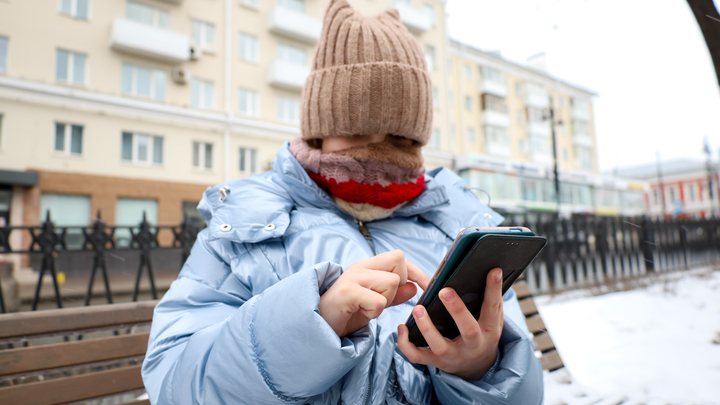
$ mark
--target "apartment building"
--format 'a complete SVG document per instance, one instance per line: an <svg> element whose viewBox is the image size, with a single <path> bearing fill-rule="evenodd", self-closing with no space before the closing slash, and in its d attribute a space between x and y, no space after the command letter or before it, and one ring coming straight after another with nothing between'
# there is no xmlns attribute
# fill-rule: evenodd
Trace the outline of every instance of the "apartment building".
<svg viewBox="0 0 720 405"><path fill-rule="evenodd" d="M447 139L435 140L434 147L440 149L447 148L456 158L455 167L479 192L481 200L489 194L492 207L507 213L526 212L557 212L558 206L554 181L554 163L557 156L561 187L560 211L564 214L639 215L644 211L643 194L646 185L598 175L596 143L592 105L593 92L548 74L543 54L536 55L523 65L504 58L497 52L487 52L450 40L449 78L450 82L447 108L451 113Z"/></svg>
<svg viewBox="0 0 720 405"><path fill-rule="evenodd" d="M56 225L89 225L99 209L108 224L135 225L145 212L151 224L179 224L183 214L197 218L195 207L208 186L270 169L274 156L282 143L298 135L300 94L315 52L328 0L65 0L0 1L0 221L14 225L37 225L49 209ZM439 102L444 102L447 52L444 0L351 0L351 4L363 14L374 14L394 6L399 10L403 22L425 48ZM428 151L427 166L452 165L452 157L447 151ZM447 110L435 113L436 128L446 128Z"/></svg>

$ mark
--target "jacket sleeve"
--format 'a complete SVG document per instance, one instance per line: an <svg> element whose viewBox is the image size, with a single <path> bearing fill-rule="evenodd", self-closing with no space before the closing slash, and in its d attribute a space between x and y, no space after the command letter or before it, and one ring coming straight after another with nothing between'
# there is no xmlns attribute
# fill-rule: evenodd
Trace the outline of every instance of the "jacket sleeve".
<svg viewBox="0 0 720 405"><path fill-rule="evenodd" d="M197 404L248 403L257 404L304 403L308 398L325 392L370 351L373 339L369 328L363 328L349 337L340 339L320 315L317 308L321 295L343 272L339 265L327 262L310 266L274 284L255 296L251 293L254 280L249 276L239 277L222 258L230 256L222 250L233 249L233 263L246 269L241 274L258 274L263 271L273 272L264 256L255 245L223 244L208 241L206 233L202 231L178 278L155 309L148 350L142 369L143 379L152 404Z"/></svg>
<svg viewBox="0 0 720 405"><path fill-rule="evenodd" d="M534 353L534 345L514 292L511 288L504 296L504 326L500 340L497 361L480 381L469 382L428 365L436 397L443 404L474 404L495 405L518 404L537 405L543 402L544 393L543 372L541 365Z"/></svg>

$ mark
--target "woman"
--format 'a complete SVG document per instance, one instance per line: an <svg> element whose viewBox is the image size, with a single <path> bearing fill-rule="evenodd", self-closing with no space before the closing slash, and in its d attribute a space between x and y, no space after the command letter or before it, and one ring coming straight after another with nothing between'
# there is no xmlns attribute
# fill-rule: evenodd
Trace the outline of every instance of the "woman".
<svg viewBox="0 0 720 405"><path fill-rule="evenodd" d="M301 136L281 148L270 172L208 188L198 208L207 222L179 276L155 310L149 348L143 367L143 376L152 404L340 404L426 404L436 401L445 404L540 404L543 397L542 371L513 291L501 296L500 269L491 271L480 319L475 320L450 288L439 293L462 333L454 342L440 336L422 306L413 307L425 286L461 227L497 225L503 219L463 189L464 181L445 167L424 173L421 147L429 140L432 117L431 83L421 50L392 9L371 18L356 13L345 0L331 0L312 70L303 90ZM431 348L418 348L408 342L405 323L411 311Z"/></svg>

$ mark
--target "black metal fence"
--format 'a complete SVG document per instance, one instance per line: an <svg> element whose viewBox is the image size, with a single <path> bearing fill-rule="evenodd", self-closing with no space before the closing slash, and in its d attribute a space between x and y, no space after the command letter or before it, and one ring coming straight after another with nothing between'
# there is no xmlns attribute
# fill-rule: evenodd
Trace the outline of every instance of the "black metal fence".
<svg viewBox="0 0 720 405"><path fill-rule="evenodd" d="M532 222L527 217L517 216L511 219L515 225L521 224L548 238L548 245L526 271L527 284L534 293L542 293L643 275L653 272L659 272L711 264L720 260L720 219L662 221L645 218L593 217ZM55 227L48 212L45 220L40 226L0 227L0 253L22 253L40 257L39 275L31 307L35 311L39 301L44 275L49 274L52 280L57 308L63 307L57 279L57 260L59 256L79 251L91 252L93 256L84 303L89 306L94 281L98 271L103 278L107 303L113 302L105 255L125 251L138 253L139 259L132 296L133 301L137 301L141 277L146 270L152 297L157 298L151 253L160 250L180 250L180 264L184 263L202 226L186 218L177 226L150 225L144 218L137 227L119 226L107 226L102 220L99 212L93 225L89 227ZM10 246L12 235L17 232L25 233L25 247ZM0 286L0 312L5 312L5 303ZM162 233L166 233L161 239L170 242L160 245L158 235ZM118 233L125 233L126 237L118 237Z"/></svg>
<svg viewBox="0 0 720 405"><path fill-rule="evenodd" d="M596 216L540 222L529 222L520 217L516 223L520 223L548 239L547 247L525 272L529 287L533 293L543 293L594 285L661 272L710 265L720 262L720 219L684 220L655 220L644 217L635 218L623 217L603 217Z"/></svg>

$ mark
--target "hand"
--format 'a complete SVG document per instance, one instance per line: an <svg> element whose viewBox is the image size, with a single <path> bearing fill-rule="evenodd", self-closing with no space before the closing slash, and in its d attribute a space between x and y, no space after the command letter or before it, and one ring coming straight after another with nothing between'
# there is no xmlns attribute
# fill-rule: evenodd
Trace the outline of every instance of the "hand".
<svg viewBox="0 0 720 405"><path fill-rule="evenodd" d="M415 296L418 288L407 280L415 282L424 290L427 286L429 279L425 273L404 257L403 251L397 250L377 255L368 259L351 264L338 279L321 297L318 308L320 314L339 336L343 337L367 325L371 319L377 318L385 308L403 303Z"/></svg>
<svg viewBox="0 0 720 405"><path fill-rule="evenodd" d="M411 363L430 365L469 381L480 380L495 362L503 324L502 269L496 268L488 274L485 294L479 319L475 320L463 302L452 288L445 288L438 294L454 320L461 334L453 340L443 337L431 321L424 306L416 306L413 311L413 316L418 327L430 348L420 348L409 342L408 331L406 325L398 325L398 347Z"/></svg>

